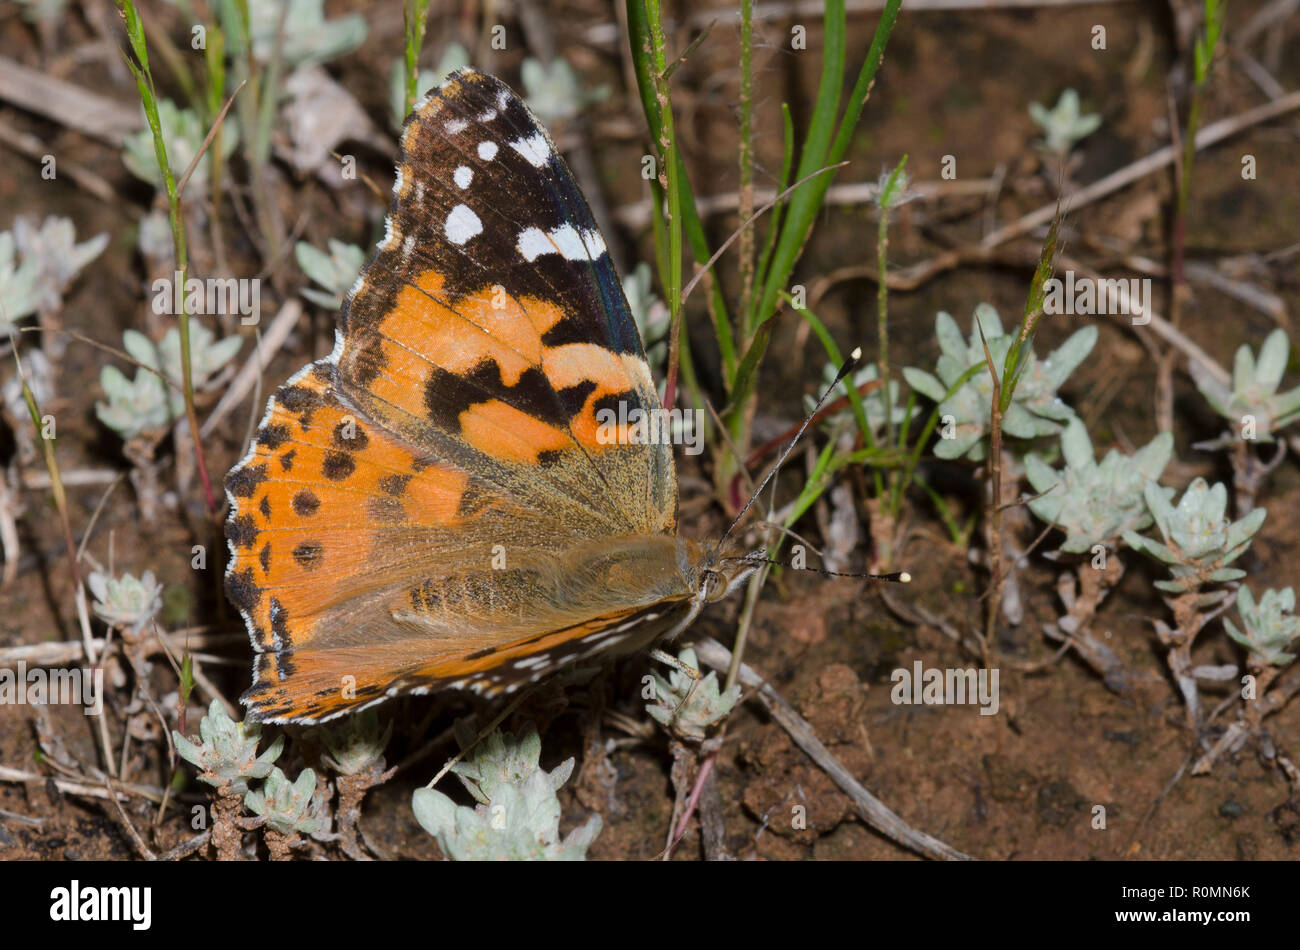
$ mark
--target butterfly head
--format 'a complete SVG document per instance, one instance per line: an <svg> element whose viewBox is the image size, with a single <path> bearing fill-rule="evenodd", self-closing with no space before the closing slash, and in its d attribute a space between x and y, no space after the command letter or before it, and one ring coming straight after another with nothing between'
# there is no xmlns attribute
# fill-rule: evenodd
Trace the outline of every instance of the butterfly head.
<svg viewBox="0 0 1300 950"><path fill-rule="evenodd" d="M693 599L701 605L715 602L723 599L733 592L761 563L728 548L706 547L688 539L678 538L678 556L683 574L687 577L694 594ZM760 550L755 556L762 556L766 553Z"/></svg>

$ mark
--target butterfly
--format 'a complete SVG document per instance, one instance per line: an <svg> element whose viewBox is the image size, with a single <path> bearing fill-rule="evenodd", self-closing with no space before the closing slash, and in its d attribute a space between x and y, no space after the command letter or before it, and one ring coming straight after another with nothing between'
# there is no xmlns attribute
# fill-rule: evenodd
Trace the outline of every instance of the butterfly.
<svg viewBox="0 0 1300 950"><path fill-rule="evenodd" d="M512 90L495 77L462 69L423 99L405 122L386 230L342 305L333 352L299 371L271 398L248 453L227 475L229 560L225 591L246 622L255 655L252 684L241 699L253 721L314 724L402 695L463 688L490 697L512 692L576 660L636 652L684 631L706 604L734 589L755 565L677 534L677 481L670 445L600 421L663 410L621 284L589 207L546 131Z"/></svg>

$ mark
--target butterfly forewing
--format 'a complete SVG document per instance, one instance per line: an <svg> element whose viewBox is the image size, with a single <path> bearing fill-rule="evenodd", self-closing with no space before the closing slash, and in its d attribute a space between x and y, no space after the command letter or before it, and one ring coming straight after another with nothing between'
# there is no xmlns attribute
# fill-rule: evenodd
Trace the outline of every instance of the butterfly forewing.
<svg viewBox="0 0 1300 950"><path fill-rule="evenodd" d="M482 473L512 492L546 497L597 533L663 531L673 520L676 499L671 454L664 445L610 445L611 430L600 427L601 410L653 412L659 406L639 338L603 239L571 174L544 130L510 88L492 77L462 70L419 106L405 125L388 228L344 309L345 346L340 363L340 386L355 402L405 436Z"/></svg>

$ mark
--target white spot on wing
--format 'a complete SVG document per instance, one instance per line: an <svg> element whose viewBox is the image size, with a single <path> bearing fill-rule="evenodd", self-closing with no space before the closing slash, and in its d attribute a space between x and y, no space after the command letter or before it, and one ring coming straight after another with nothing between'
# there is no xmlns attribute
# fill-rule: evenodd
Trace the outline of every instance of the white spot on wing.
<svg viewBox="0 0 1300 950"><path fill-rule="evenodd" d="M480 159L486 161L490 161L496 156L498 149L497 143L490 141L479 142L477 150Z"/></svg>
<svg viewBox="0 0 1300 950"><path fill-rule="evenodd" d="M472 181L473 175L473 170L466 166L460 166L455 169L453 177L456 184L462 190L468 187Z"/></svg>
<svg viewBox="0 0 1300 950"><path fill-rule="evenodd" d="M490 122L496 118L497 114L496 110L488 110L477 117L477 122L484 123Z"/></svg>
<svg viewBox="0 0 1300 950"><path fill-rule="evenodd" d="M530 263L543 254L558 253L568 260L578 261L595 259L605 252L605 245L597 231L585 231L580 234L571 224L565 223L545 233L537 227L529 227L519 233L516 246L522 257Z"/></svg>
<svg viewBox="0 0 1300 950"><path fill-rule="evenodd" d="M540 132L536 132L527 138L509 143L511 148L517 152L534 167L541 168L548 162L550 150L545 138Z"/></svg>
<svg viewBox="0 0 1300 950"><path fill-rule="evenodd" d="M468 126L468 122L463 119L458 118L449 120L444 127L445 133L449 135L456 135L465 130Z"/></svg>
<svg viewBox="0 0 1300 950"><path fill-rule="evenodd" d="M457 245L463 245L483 230L479 217L467 205L461 204L453 208L445 221L445 232L448 240Z"/></svg>

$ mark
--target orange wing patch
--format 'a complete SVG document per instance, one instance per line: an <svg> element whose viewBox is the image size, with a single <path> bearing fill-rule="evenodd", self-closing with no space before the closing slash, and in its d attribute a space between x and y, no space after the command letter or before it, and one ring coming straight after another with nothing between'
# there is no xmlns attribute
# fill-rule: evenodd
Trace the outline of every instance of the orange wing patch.
<svg viewBox="0 0 1300 950"><path fill-rule="evenodd" d="M376 417L392 429L410 428L410 419L432 419L441 429L457 434L477 452L506 463L535 464L549 454L579 446L589 454L601 454L618 441L602 437L596 414L602 403L615 408L619 397L641 406L644 392L654 392L645 363L639 357L617 354L595 344L551 341L547 337L562 332L566 316L553 302L529 297L517 301L500 286L483 287L449 302L443 273L429 269L398 293L392 310L373 327L358 328L356 342L350 337L341 362L344 378L362 381Z"/></svg>
<svg viewBox="0 0 1300 950"><path fill-rule="evenodd" d="M233 556L226 583L228 594L247 618L257 649L265 651L288 649L312 640L316 615L375 585L375 575L392 552L379 549L386 528L400 525L450 527L475 514L469 475L422 458L339 402L330 391L330 364L319 362L276 394L250 455L231 472L226 483L233 509L226 528Z"/></svg>

